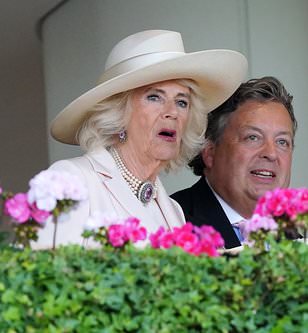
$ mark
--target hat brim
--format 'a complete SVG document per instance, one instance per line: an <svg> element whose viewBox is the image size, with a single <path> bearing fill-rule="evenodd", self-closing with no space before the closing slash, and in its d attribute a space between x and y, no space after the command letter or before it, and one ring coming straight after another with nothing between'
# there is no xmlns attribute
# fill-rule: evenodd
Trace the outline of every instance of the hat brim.
<svg viewBox="0 0 308 333"><path fill-rule="evenodd" d="M209 50L184 54L178 57L166 60L124 73L100 84L89 90L73 101L62 110L53 121L51 125L51 135L57 140L63 143L72 144L79 144L76 140L76 134L86 117L90 109L98 103L106 98L118 93L126 91L153 83L167 80L184 78L194 80L198 84L204 95L206 103L206 112L210 112L229 98L238 87L244 79L247 71L247 60L241 53L230 50Z"/></svg>

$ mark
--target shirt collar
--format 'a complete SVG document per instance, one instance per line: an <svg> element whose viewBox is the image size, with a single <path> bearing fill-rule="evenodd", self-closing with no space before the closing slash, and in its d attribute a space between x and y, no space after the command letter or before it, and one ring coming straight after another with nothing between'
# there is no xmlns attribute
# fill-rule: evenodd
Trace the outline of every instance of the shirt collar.
<svg viewBox="0 0 308 333"><path fill-rule="evenodd" d="M233 224L243 220L246 220L239 214L223 200L223 198L216 193L209 183L207 179L206 180L208 184L208 185L219 202L227 217L231 224Z"/></svg>

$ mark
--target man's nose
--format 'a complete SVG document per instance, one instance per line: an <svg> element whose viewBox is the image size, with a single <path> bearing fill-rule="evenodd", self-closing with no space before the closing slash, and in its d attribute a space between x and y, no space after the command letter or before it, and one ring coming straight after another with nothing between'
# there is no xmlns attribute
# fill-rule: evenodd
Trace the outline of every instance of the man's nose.
<svg viewBox="0 0 308 333"><path fill-rule="evenodd" d="M277 147L275 142L268 140L263 144L260 154L260 157L263 158L267 159L271 161L275 161L277 158Z"/></svg>

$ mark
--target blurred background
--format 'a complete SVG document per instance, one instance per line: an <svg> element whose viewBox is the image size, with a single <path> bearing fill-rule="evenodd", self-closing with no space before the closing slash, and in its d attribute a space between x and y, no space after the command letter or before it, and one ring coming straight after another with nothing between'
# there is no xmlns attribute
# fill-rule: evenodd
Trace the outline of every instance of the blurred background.
<svg viewBox="0 0 308 333"><path fill-rule="evenodd" d="M40 170L48 167L48 146L47 121L43 67L42 43L37 32L37 24L42 17L60 3L60 0L0 0L0 39L1 43L0 58L0 186L14 191L26 191L29 179Z"/></svg>
<svg viewBox="0 0 308 333"><path fill-rule="evenodd" d="M294 97L295 113L299 123L293 165L292 186L308 186L308 179L305 172L308 164L307 144L308 140L308 114L306 109L308 104L307 84L308 72L308 45L307 41L308 21L308 0L133 0L0 0L0 38L1 42L0 63L0 110L1 114L0 127L0 185L16 192L26 190L29 179L57 159L72 157L81 154L78 148L58 143L50 138L48 130L50 122L65 105L93 86L102 72L107 55L116 42L130 34L147 29L167 29L181 32L187 52L217 48L226 48L240 51L248 57L249 69L247 79L269 75L278 77ZM169 193L190 185L196 180L188 169L184 169L173 175L161 175Z"/></svg>

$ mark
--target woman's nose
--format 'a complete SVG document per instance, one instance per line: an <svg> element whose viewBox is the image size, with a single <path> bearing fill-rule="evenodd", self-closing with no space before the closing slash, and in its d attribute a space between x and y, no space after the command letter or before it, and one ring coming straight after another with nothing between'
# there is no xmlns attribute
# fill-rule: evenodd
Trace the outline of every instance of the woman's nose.
<svg viewBox="0 0 308 333"><path fill-rule="evenodd" d="M172 102L171 101L167 103L166 104L164 110L164 118L170 118L177 119L178 114L178 110L176 105Z"/></svg>

